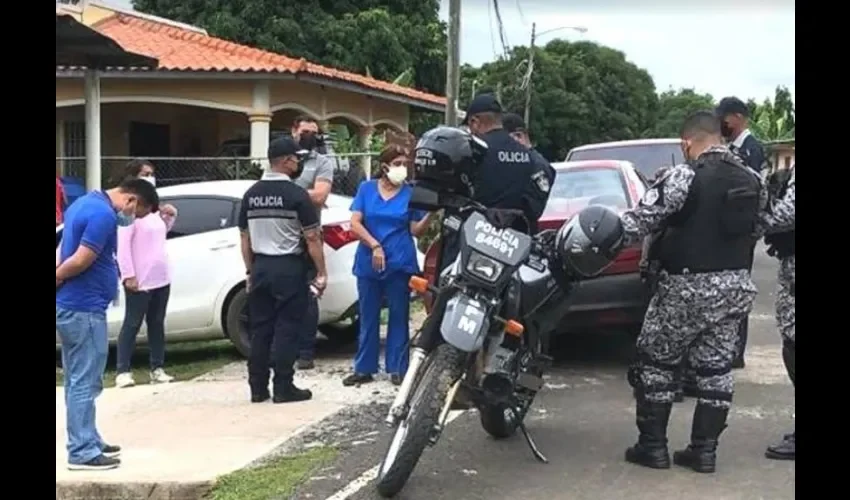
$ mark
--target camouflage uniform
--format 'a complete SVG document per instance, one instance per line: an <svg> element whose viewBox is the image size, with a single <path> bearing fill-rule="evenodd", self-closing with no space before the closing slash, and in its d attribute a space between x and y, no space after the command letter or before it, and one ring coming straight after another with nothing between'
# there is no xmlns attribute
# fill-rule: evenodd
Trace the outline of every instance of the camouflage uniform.
<svg viewBox="0 0 850 500"><path fill-rule="evenodd" d="M666 430L670 409L677 388L676 373L686 355L697 379L698 401L693 423L697 432L699 411L723 415L722 423L730 406L733 392L732 364L737 352L739 322L751 311L757 290L747 269L675 275L660 271L656 292L651 299L637 343L638 360L629 370L629 380L637 395L637 421L641 434L638 445L626 451L627 461L658 468L670 467L666 444ZM684 207L695 174L693 168L687 165L678 165L667 171L645 195L638 207L623 214L622 218L628 240L634 242L661 228L666 220ZM744 168L725 146L714 146L704 152L723 153ZM767 203L767 191L760 182L760 207ZM661 426L653 431L650 424Z"/></svg>
<svg viewBox="0 0 850 500"><path fill-rule="evenodd" d="M777 321L783 344L783 359L790 379L795 386L795 254L781 258L778 275L777 286L777 297L775 307ZM760 229L766 233L776 233L787 232L795 229L795 167L792 167L791 174L783 198L772 200L767 209L760 214ZM766 454L767 458L782 459L795 459L795 432L784 436L780 442L768 447Z"/></svg>

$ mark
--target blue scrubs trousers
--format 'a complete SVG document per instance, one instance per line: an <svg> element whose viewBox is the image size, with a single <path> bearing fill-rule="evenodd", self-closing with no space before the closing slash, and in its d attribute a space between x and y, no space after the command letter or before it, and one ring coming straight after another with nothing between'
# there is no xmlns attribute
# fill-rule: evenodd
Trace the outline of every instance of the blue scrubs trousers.
<svg viewBox="0 0 850 500"><path fill-rule="evenodd" d="M380 316L382 299L386 299L389 312L385 356L386 373L404 376L408 366L409 358L408 354L409 330L410 295L408 284L411 275L405 272L395 272L378 279L357 277L359 300L360 329L358 350L355 358L354 371L359 374L373 375L378 373L380 346Z"/></svg>

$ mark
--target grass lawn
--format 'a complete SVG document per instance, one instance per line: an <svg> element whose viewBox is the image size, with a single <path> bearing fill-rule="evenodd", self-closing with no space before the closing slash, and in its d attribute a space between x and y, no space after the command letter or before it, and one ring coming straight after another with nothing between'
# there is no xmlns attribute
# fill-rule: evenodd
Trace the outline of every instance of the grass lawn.
<svg viewBox="0 0 850 500"><path fill-rule="evenodd" d="M225 365L231 362L243 359L228 339L221 340L167 344L164 369L170 375L174 376L176 380L188 380ZM138 346L131 361L132 370L136 384L147 384L149 379L149 349L145 346ZM116 352L114 346L110 351L104 381L105 388L114 386L116 362ZM56 385L63 385L63 377L59 367L61 363L58 349L56 353L57 358Z"/></svg>
<svg viewBox="0 0 850 500"><path fill-rule="evenodd" d="M239 470L219 478L207 498L211 500L252 500L287 499L293 495L297 486L307 479L310 474L332 460L337 454L337 450L331 447L318 447L296 455L276 457L257 467Z"/></svg>

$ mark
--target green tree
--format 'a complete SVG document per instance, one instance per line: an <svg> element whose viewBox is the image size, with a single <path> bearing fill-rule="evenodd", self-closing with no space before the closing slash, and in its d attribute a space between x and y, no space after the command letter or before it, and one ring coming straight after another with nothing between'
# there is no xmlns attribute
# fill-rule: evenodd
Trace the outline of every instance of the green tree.
<svg viewBox="0 0 850 500"><path fill-rule="evenodd" d="M134 0L134 7L140 11L203 27L212 35L297 58L302 57L317 63L361 73L368 72L376 78L392 81L410 69L410 75L403 83L441 95L445 89L446 27L438 18L439 0L305 0L296 3L274 0Z"/></svg>
<svg viewBox="0 0 850 500"><path fill-rule="evenodd" d="M750 128L754 135L764 142L787 140L795 137L795 106L790 91L785 87L779 85L776 89L773 101L767 99L751 113Z"/></svg>
<svg viewBox="0 0 850 500"><path fill-rule="evenodd" d="M678 137L681 126L687 116L697 111L704 110L713 110L715 103L714 98L709 94L700 94L691 89L681 89L676 91L672 90L664 91L659 97L658 109L654 126L647 136L659 138L672 137Z"/></svg>
<svg viewBox="0 0 850 500"><path fill-rule="evenodd" d="M539 150L550 160L562 160L570 148L588 143L641 137L654 127L658 101L653 80L647 72L627 60L622 52L590 42L573 43L556 39L543 47L536 47L531 102L530 133ZM523 79L528 51L527 47L514 47L507 58L485 64L480 68L462 67L460 103L465 104L471 99L472 81L476 81L476 93L500 91L503 108L522 114L524 103Z"/></svg>

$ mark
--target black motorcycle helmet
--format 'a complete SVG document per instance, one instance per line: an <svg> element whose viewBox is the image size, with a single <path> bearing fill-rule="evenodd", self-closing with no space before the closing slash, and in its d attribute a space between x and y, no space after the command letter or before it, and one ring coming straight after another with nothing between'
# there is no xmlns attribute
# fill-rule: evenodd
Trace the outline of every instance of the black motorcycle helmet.
<svg viewBox="0 0 850 500"><path fill-rule="evenodd" d="M612 209L599 205L593 205L585 208L568 221L559 229L555 238L555 246L565 271L568 275L583 278L591 278L599 274L612 263L622 248L624 241L624 229L620 217Z"/></svg>
<svg viewBox="0 0 850 500"><path fill-rule="evenodd" d="M440 126L423 133L414 150L415 181L423 183L442 191L464 195L469 195L478 168L487 151L486 143L460 128Z"/></svg>

